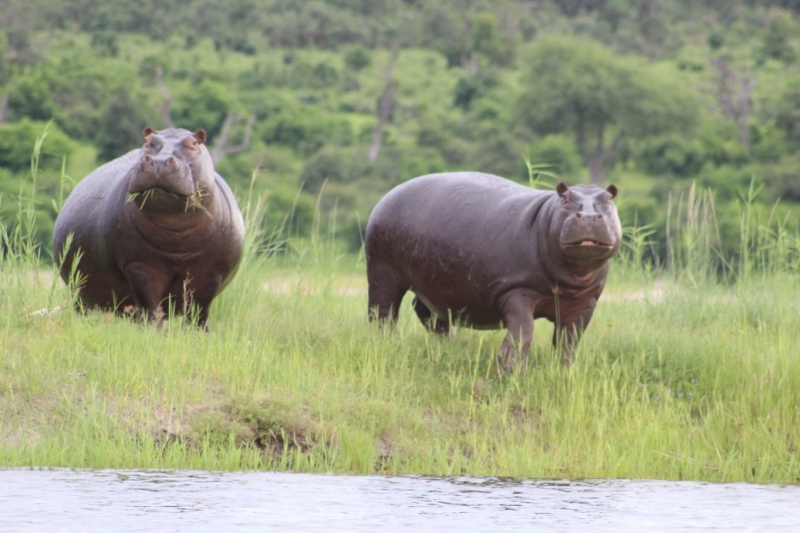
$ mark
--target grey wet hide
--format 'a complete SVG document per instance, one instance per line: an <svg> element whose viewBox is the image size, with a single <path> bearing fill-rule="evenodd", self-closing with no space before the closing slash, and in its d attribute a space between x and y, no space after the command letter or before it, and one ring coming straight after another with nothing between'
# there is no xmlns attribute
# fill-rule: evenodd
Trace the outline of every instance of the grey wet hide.
<svg viewBox="0 0 800 533"><path fill-rule="evenodd" d="M424 175L397 186L378 203L368 221L365 238L370 316L382 322L396 319L405 292L414 292L414 311L427 327L440 333L448 333L452 320L477 329L507 328L508 334L497 358L508 371L513 368L515 353L529 354L535 318L546 318L557 325L552 342L561 348L564 362L571 363L578 338L589 323L605 284L610 261L621 245L621 228L613 200L618 190L613 184L606 189L595 186L558 184L556 191L538 191L493 175L463 172Z"/></svg>
<svg viewBox="0 0 800 533"><path fill-rule="evenodd" d="M144 146L100 167L80 181L63 206L55 225L53 247L62 278L69 283L71 275L79 281L79 301L85 307L97 307L117 312L134 311L137 318L160 322L172 304L177 311L188 313L196 305L198 323L205 328L211 302L231 280L242 256L245 232L243 218L230 188L214 169L205 141L205 132L171 128L157 132L147 127Z"/></svg>

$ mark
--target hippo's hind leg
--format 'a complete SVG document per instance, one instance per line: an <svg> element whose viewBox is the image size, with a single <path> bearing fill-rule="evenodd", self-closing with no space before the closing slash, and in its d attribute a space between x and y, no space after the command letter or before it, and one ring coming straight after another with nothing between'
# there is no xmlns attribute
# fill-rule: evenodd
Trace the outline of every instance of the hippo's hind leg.
<svg viewBox="0 0 800 533"><path fill-rule="evenodd" d="M393 323L397 321L399 310L403 297L410 287L401 283L391 268L385 265L374 265L368 265L367 275L368 279L368 308L370 320L378 320L380 324L384 324L389 317Z"/></svg>
<svg viewBox="0 0 800 533"><path fill-rule="evenodd" d="M449 322L434 315L429 309L419 298L415 297L413 300L413 304L414 310L422 323L427 329L441 335L445 335L449 334L450 328Z"/></svg>

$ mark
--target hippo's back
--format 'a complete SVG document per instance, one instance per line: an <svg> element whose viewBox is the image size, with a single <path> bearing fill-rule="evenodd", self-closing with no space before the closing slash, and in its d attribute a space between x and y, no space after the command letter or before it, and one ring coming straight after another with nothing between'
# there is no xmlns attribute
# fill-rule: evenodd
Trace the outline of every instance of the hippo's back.
<svg viewBox="0 0 800 533"><path fill-rule="evenodd" d="M427 175L413 179L394 188L376 205L367 224L365 245L367 249L380 247L384 243L391 243L393 249L401 241L435 240L450 246L468 249L480 248L491 254L504 249L514 240L520 238L520 231L527 232L526 221L555 193L538 191L496 176L473 172L458 172Z"/></svg>
<svg viewBox="0 0 800 533"><path fill-rule="evenodd" d="M534 197L542 193L493 175L474 172L457 172L425 175L411 180L392 189L376 206L369 221L379 222L386 219L404 220L410 222L418 221L425 224L429 221L450 218L457 212L468 210L476 217L492 217L495 210L503 211L515 204L528 202Z"/></svg>
<svg viewBox="0 0 800 533"><path fill-rule="evenodd" d="M109 202L119 200L114 196L125 193L118 185L141 156L141 149L136 149L97 168L78 183L64 204L57 218L54 230L54 251L60 251L70 233L87 238L94 233L93 229L100 225L104 217L103 206Z"/></svg>

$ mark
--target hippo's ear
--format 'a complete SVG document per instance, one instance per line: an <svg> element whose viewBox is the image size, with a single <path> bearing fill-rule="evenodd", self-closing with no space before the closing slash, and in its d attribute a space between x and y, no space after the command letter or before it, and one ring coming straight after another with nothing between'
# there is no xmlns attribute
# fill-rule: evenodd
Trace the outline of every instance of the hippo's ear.
<svg viewBox="0 0 800 533"><path fill-rule="evenodd" d="M155 131L154 129L150 127L146 127L143 132L143 134L145 139L150 135L156 132Z"/></svg>
<svg viewBox="0 0 800 533"><path fill-rule="evenodd" d="M197 140L199 144L203 144L205 142L206 138L206 133L203 129L199 129L194 132L194 136L196 140Z"/></svg>
<svg viewBox="0 0 800 533"><path fill-rule="evenodd" d="M611 195L612 199L616 197L618 192L617 188L614 184L610 184L607 188L607 192Z"/></svg>
<svg viewBox="0 0 800 533"><path fill-rule="evenodd" d="M563 182L559 182L556 187L556 191L560 197L563 197L567 190L568 190L568 186Z"/></svg>

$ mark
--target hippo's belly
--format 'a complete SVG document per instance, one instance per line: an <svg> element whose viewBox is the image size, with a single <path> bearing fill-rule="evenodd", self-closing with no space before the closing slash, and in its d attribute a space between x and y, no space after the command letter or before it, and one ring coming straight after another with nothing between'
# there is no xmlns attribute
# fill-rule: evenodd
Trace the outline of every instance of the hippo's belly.
<svg viewBox="0 0 800 533"><path fill-rule="evenodd" d="M477 329L495 329L502 328L502 318L495 298L487 285L478 286L466 280L460 282L456 279L450 279L448 283L431 284L428 280L420 279L416 283L412 283L411 290L420 301L435 315L440 319L462 324Z"/></svg>

